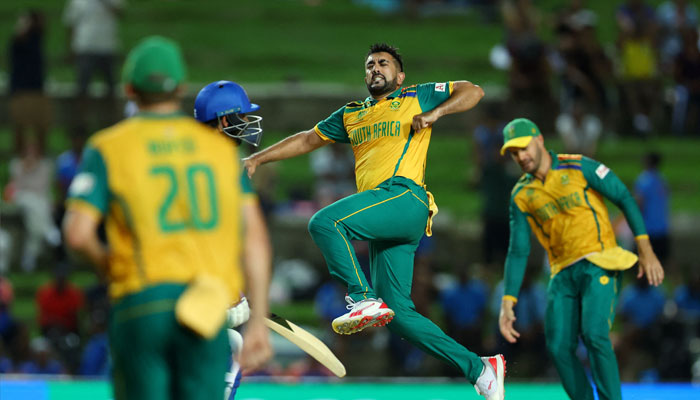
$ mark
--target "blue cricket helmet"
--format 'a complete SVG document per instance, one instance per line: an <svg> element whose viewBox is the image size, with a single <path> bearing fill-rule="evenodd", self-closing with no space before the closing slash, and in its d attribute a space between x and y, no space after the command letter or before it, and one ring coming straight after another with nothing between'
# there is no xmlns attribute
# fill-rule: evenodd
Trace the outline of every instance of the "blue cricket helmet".
<svg viewBox="0 0 700 400"><path fill-rule="evenodd" d="M261 125L262 117L255 115L242 115L259 110L259 105L251 103L244 89L235 82L222 80L209 84L200 90L195 100L194 111L194 118L201 122L206 123L215 120L220 121L225 118L228 126L223 126L223 132L228 136L245 141L256 146L260 143L262 130Z"/></svg>

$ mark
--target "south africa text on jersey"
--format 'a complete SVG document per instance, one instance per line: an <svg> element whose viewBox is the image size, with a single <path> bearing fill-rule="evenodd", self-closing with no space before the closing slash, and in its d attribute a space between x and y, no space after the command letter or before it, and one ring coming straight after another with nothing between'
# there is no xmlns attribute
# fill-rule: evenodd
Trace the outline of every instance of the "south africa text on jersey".
<svg viewBox="0 0 700 400"><path fill-rule="evenodd" d="M351 144L355 146L368 141L382 137L389 136L401 136L401 121L383 121L370 125L362 126L351 131L350 136L349 134Z"/></svg>

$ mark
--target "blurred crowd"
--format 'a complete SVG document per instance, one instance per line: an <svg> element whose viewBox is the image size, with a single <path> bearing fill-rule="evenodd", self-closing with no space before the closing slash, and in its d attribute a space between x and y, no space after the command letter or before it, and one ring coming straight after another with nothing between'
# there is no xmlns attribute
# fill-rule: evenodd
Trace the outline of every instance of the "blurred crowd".
<svg viewBox="0 0 700 400"><path fill-rule="evenodd" d="M520 115L531 115L546 124L551 121L551 110L559 110L553 123L568 152L594 155L598 139L605 133L630 134L643 137L660 132L672 132L678 135L700 133L700 122L697 117L700 110L700 56L698 37L699 17L697 4L684 0L667 0L654 9L646 0L624 0L616 9L615 18L617 37L614 43L601 43L597 29L602 16L587 8L584 0L571 0L557 15L544 17L530 0L502 1L501 7L506 33L503 47L494 49L492 62L509 69L509 109ZM548 42L544 35L553 37Z"/></svg>
<svg viewBox="0 0 700 400"><path fill-rule="evenodd" d="M505 353L513 377L557 379L552 366L546 363L543 328L548 265L532 260L516 309L516 327L522 335L517 345L507 344L499 335L496 321L503 287L500 281L509 232L507 212L511 189L519 174L516 166L500 155L503 123L513 116L526 115L561 138L565 152L594 156L600 141L608 135L625 134L646 138L664 131L679 135L700 135L700 54L698 36L699 17L697 4L684 0L667 0L655 8L643 0L622 0L615 15L617 39L614 43L600 43L597 30L601 16L586 8L584 0L571 0L554 16L543 16L530 0L496 0L444 1L410 1L421 11L456 5L481 11L485 22L504 26L504 41L491 52L492 65L509 71L505 102L480 105L482 118L473 133L473 153L464 156L475 164L468 186L482 195L480 250L469 262L455 260L453 265L438 265L434 254L439 235L422 243L415 259L413 297L420 312L441 323L449 334L476 353ZM75 103L80 111L65 129L70 142L67 149L53 158L46 148L53 122L51 104L45 91L44 20L42 12L34 10L21 14L8 47L10 114L14 138L9 181L2 191L3 200L15 208L5 222L15 217L19 230L0 229L0 373L69 374L106 377L110 371L106 325L109 308L105 287L99 282L86 288L77 286L70 276L78 267L63 250L59 227L68 186L77 172L83 145L96 124L89 120L97 103L118 111L115 89L118 45L117 25L125 3L120 0L86 1L68 0L62 18L70 34L69 60L74 64L76 80ZM662 262L676 278L660 288L650 287L630 270L625 275L626 285L621 293L613 335L624 381L700 380L700 265L675 265L672 258L669 213L669 190L660 171L662 159L659 153L644 154L639 175L632 190L639 203L654 247ZM365 338L391 361L381 373L388 375L460 375L430 360L426 355L383 329L368 330L354 337L341 337L330 332L330 320L345 312L344 289L319 272L327 269L301 260L277 260L271 293L278 305L301 301L313 302L327 341L342 360L353 358L353 346L366 346ZM310 216L317 210L355 191L353 157L348 146L329 145L312 154L309 167L315 177L312 193L289 193L289 202L276 202L276 173L273 167L259 171L255 184L268 219L287 214ZM30 276L37 271L50 271L51 279L35 293L36 322L21 319L12 308L17 295L9 274L21 271ZM301 367L294 363L290 368L270 367L267 374L324 375L314 363ZM368 268L368 251L364 243L354 243L363 268ZM622 220L615 223L618 237L623 242L629 229ZM373 2L391 13L393 1ZM92 84L94 74L101 77L99 85Z"/></svg>

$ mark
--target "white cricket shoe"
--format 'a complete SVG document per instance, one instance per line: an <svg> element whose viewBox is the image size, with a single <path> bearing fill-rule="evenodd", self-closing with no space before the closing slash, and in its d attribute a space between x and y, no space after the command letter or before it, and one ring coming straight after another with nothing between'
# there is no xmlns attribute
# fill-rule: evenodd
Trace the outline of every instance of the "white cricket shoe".
<svg viewBox="0 0 700 400"><path fill-rule="evenodd" d="M474 386L478 394L484 396L486 400L504 400L504 382L506 370L506 362L502 354L489 357L481 357L482 362L484 365L484 370Z"/></svg>
<svg viewBox="0 0 700 400"><path fill-rule="evenodd" d="M337 333L349 335L360 331L369 326L384 326L392 320L395 314L381 299L365 299L358 302L353 301L351 297L347 296L344 298L348 303L347 308L349 312L334 319L332 323L333 330Z"/></svg>

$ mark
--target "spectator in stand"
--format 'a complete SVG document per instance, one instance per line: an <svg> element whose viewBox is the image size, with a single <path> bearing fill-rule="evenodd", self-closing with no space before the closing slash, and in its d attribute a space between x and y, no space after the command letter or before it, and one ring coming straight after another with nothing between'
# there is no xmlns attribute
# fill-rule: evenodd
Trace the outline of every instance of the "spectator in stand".
<svg viewBox="0 0 700 400"><path fill-rule="evenodd" d="M602 133L602 124L600 119L593 113L589 113L585 102L581 99L574 101L569 110L562 113L557 117L555 124L557 133L562 140L564 147L564 152L570 154L581 154L593 158L597 149L599 139Z"/></svg>
<svg viewBox="0 0 700 400"><path fill-rule="evenodd" d="M107 331L107 317L106 313L98 309L90 312L88 316L89 324L89 333L90 337L85 345L81 355L81 359L78 373L83 376L101 377L108 378L110 373L110 368L109 345Z"/></svg>
<svg viewBox="0 0 700 400"><path fill-rule="evenodd" d="M634 194L640 208L650 241L662 265L667 265L671 252L670 227L669 188L666 181L659 171L662 159L661 153L653 151L646 154L643 159L644 169L636 179L634 190Z"/></svg>
<svg viewBox="0 0 700 400"><path fill-rule="evenodd" d="M75 63L76 71L78 107L80 111L76 116L83 119L87 117L86 107L89 105L87 101L88 89L95 71L100 73L106 85L106 98L114 100L114 89L116 80L115 67L119 47L118 30L118 21L123 12L124 0L68 0L63 13L63 22L68 28L68 38L70 42L70 59Z"/></svg>
<svg viewBox="0 0 700 400"><path fill-rule="evenodd" d="M53 205L51 191L53 176L53 162L49 159L42 156L38 144L33 141L27 141L22 156L13 158L10 162L10 201L14 203L20 208L26 231L21 262L22 269L28 272L34 270L39 256L45 243L55 247L61 243L60 233L53 220Z"/></svg>
<svg viewBox="0 0 700 400"><path fill-rule="evenodd" d="M44 154L46 150L46 139L52 119L52 109L50 99L44 94L45 62L43 46L45 24L43 14L36 10L29 10L21 14L16 24L15 30L11 38L8 51L9 59L10 119L14 135L14 148L15 154L21 154L25 148L26 137L32 130L35 137L39 154Z"/></svg>
<svg viewBox="0 0 700 400"><path fill-rule="evenodd" d="M13 288L8 278L0 275L0 348L9 346L12 338L16 330L17 323L11 312L11 307L14 297ZM0 368L0 372L2 372L1 367Z"/></svg>
<svg viewBox="0 0 700 400"><path fill-rule="evenodd" d="M69 266L64 263L58 263L55 267L53 273L53 280L43 285L37 290L36 299L38 311L39 325L40 330L46 337L52 337L54 331L60 335L64 335L68 333L79 333L79 322L78 315L83 306L83 292L70 282L68 278L69 272Z"/></svg>
<svg viewBox="0 0 700 400"><path fill-rule="evenodd" d="M624 288L621 293L618 314L622 323L621 335L619 343L616 347L620 365L622 379L627 381L639 379L639 374L643 371L655 368L655 362L659 357L661 338L661 327L663 312L666 300L663 292L660 288L649 285L642 280L636 280Z"/></svg>
<svg viewBox="0 0 700 400"><path fill-rule="evenodd" d="M674 293L674 300L678 308L678 311L682 318L695 321L700 323L700 266L696 263L687 269L687 276L685 283L677 287Z"/></svg>
<svg viewBox="0 0 700 400"><path fill-rule="evenodd" d="M311 167L316 179L315 183L314 196L319 207L322 208L340 199L356 193L357 189L355 184L354 167L354 156L348 147L337 142L319 149L310 154Z"/></svg>
<svg viewBox="0 0 700 400"><path fill-rule="evenodd" d="M536 31L540 18L531 0L508 0L503 2L502 13L506 28L506 47L511 59L511 63L509 75L509 100L508 111L514 115L538 115L539 110L548 109L552 106L552 99L549 81L550 77L550 70L545 42L539 37Z"/></svg>
<svg viewBox="0 0 700 400"><path fill-rule="evenodd" d="M18 373L20 366L26 363L30 363L32 359L32 353L30 345L30 336L29 329L25 323L18 323L9 343L6 347L6 352L7 356L5 360L1 360L3 365L0 365L0 367L8 373Z"/></svg>
<svg viewBox="0 0 700 400"><path fill-rule="evenodd" d="M562 79L560 109L565 110L571 109L576 101L583 101L591 112L599 115L601 119L606 119L609 112L609 102L608 87L612 81L612 61L605 52L597 38L596 31L597 16L590 10L581 10L559 21L556 28L558 43L559 69Z"/></svg>
<svg viewBox="0 0 700 400"><path fill-rule="evenodd" d="M56 160L56 174L59 196L58 202L63 203L67 197L68 187L77 173L83 149L87 136L87 132L84 126L77 126L69 136L70 142L70 148L59 154Z"/></svg>
<svg viewBox="0 0 700 400"><path fill-rule="evenodd" d="M476 352L485 353L482 334L488 303L489 289L484 281L478 278L478 274L464 266L458 269L457 276L458 280L455 285L444 289L439 295L440 301L447 324L446 333L461 343L467 344ZM459 371L455 371L454 376L458 376Z"/></svg>
<svg viewBox="0 0 700 400"><path fill-rule="evenodd" d="M24 374L39 374L54 375L66 373L65 369L61 363L54 355L49 341L43 337L36 337L30 341L31 358L15 367L17 370L16 372Z"/></svg>
<svg viewBox="0 0 700 400"><path fill-rule="evenodd" d="M621 96L624 105L623 109L633 122L633 128L638 134L647 135L653 131L652 117L658 106L657 58L655 40L658 30L654 9L642 0L628 0L618 8L616 17L619 34L617 44L621 60Z"/></svg>
<svg viewBox="0 0 700 400"><path fill-rule="evenodd" d="M660 30L660 44L659 49L661 65L665 72L671 72L674 59L681 51L683 47L683 43L682 32L687 29L697 29L700 22L700 17L697 6L686 0L667 0L659 5L656 11L657 18Z"/></svg>
<svg viewBox="0 0 700 400"><path fill-rule="evenodd" d="M673 72L674 79L676 84L675 89L675 99L672 118L672 129L674 133L679 134L690 132L700 135L700 53L698 35L698 31L694 29L686 29L682 31L682 50L677 56L674 61Z"/></svg>
<svg viewBox="0 0 700 400"><path fill-rule="evenodd" d="M514 170L508 160L500 155L500 149L503 143L502 130L506 123L500 119L502 111L496 103L487 103L483 121L475 129L473 137L472 158L476 160L473 181L480 191L482 202L481 216L482 232L481 240L483 261L488 266L502 265L505 260L507 250L509 234L509 224L508 215L502 211L509 205L511 188L518 179L519 171Z"/></svg>

